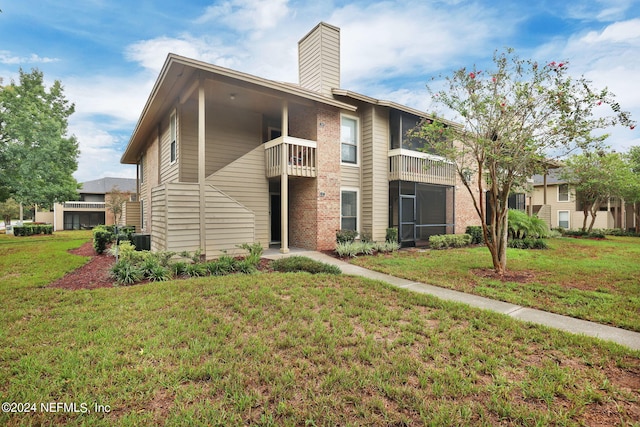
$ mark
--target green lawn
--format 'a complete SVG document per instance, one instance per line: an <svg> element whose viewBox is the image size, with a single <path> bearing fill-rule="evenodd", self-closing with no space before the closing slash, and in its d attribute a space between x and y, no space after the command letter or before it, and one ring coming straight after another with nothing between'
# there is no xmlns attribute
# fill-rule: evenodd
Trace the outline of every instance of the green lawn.
<svg viewBox="0 0 640 427"><path fill-rule="evenodd" d="M548 239L550 250L530 250L508 249L507 264L510 273L526 273L527 283L482 278L476 273L476 269L491 269L492 265L489 250L485 246L471 248L437 251L430 250L413 252L401 251L395 254L356 258L351 262L361 266L407 279L476 294L521 305L615 326L640 332L640 239L631 237L607 237L606 241L568 238Z"/></svg>
<svg viewBox="0 0 640 427"><path fill-rule="evenodd" d="M81 245L89 235L80 233L57 233L51 237L19 238L0 236L0 260L3 280L0 284L0 397L3 402L37 403L35 412L24 414L0 413L0 425L83 425L90 426L133 425L483 425L638 425L640 421L640 353L612 344L515 321L506 316L469 308L356 277L281 273L213 277L82 291L71 291L42 287L85 261L65 251ZM42 411L41 404L76 404L77 410L88 409L88 413ZM94 412L96 403L110 412Z"/></svg>

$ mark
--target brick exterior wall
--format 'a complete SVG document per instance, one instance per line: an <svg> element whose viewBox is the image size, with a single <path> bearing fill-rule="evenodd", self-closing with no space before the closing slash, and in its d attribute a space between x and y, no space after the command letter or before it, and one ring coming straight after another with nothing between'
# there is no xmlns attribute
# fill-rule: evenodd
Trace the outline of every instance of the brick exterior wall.
<svg viewBox="0 0 640 427"><path fill-rule="evenodd" d="M456 180L455 197L455 223L456 225L455 230L456 234L464 234L467 226L481 226L481 221L474 207L472 198L468 191L462 183L459 175ZM477 184L472 182L472 188L474 188ZM479 200L476 194L476 199Z"/></svg>
<svg viewBox="0 0 640 427"><path fill-rule="evenodd" d="M289 178L289 246L314 250L317 248L316 236L317 232L317 189L315 180L307 178Z"/></svg>
<svg viewBox="0 0 640 427"><path fill-rule="evenodd" d="M335 248L336 238L335 233L340 227L340 113L339 109L319 108L317 122L317 141L318 145L317 154L318 158L317 197L317 250L331 250Z"/></svg>

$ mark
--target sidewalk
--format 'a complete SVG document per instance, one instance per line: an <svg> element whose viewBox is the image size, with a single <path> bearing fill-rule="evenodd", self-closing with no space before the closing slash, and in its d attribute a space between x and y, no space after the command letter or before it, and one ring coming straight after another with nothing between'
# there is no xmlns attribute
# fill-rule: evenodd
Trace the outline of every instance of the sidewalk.
<svg viewBox="0 0 640 427"><path fill-rule="evenodd" d="M640 350L640 333L626 330L534 309L524 307L483 297L425 284L373 271L353 265L319 252L291 248L289 254L281 254L278 249L269 249L264 252L263 258L274 259L295 255L305 256L320 261L340 267L344 274L354 275L382 281L397 287L435 296L444 300L459 302L477 308L499 312L520 320L543 325L572 333L585 335L615 342L635 350Z"/></svg>

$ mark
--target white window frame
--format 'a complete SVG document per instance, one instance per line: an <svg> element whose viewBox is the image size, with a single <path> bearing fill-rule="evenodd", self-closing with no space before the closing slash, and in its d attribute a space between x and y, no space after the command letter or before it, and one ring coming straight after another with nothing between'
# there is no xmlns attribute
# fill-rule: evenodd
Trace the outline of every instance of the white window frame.
<svg viewBox="0 0 640 427"><path fill-rule="evenodd" d="M360 234L360 217L361 219L360 210L361 205L360 196L360 189L355 187L340 187L340 226L342 230L343 211L342 210L343 193L346 192L356 193L356 231Z"/></svg>
<svg viewBox="0 0 640 427"><path fill-rule="evenodd" d="M361 134L360 121L357 116L342 114L340 116L340 159L341 165L351 166L358 167L360 163L360 153L361 139L360 132ZM343 144L354 145L352 144L343 142L342 133L342 125L343 119L354 120L356 128L355 130L356 136L355 134L356 139L355 143L356 161L354 162L345 162L342 157L342 148Z"/></svg>
<svg viewBox="0 0 640 427"><path fill-rule="evenodd" d="M570 186L567 184L559 184L557 188L557 200L559 203L563 203L570 202L571 197L571 193ZM565 193L561 193L561 187L564 187L562 186L566 186L567 190L566 195L567 193L567 200L562 200L560 196Z"/></svg>
<svg viewBox="0 0 640 427"><path fill-rule="evenodd" d="M561 213L566 213L567 215L567 222L568 226L562 228L569 229L571 228L571 211L567 210L559 210L557 213L557 221L558 227L561 227L560 222L560 217Z"/></svg>
<svg viewBox="0 0 640 427"><path fill-rule="evenodd" d="M170 152L170 164L176 163L177 159L177 113L175 109L170 115L169 124L169 132L170 146L169 144Z"/></svg>
<svg viewBox="0 0 640 427"><path fill-rule="evenodd" d="M139 165L139 179L141 184L144 183L144 179L145 169L146 169L144 164L145 158L146 157L145 154L142 154L140 158Z"/></svg>

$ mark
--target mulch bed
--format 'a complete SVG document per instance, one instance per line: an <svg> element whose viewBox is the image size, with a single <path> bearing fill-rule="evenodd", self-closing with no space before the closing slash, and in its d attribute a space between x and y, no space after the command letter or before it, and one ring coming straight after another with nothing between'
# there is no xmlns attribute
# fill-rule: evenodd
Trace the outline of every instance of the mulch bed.
<svg viewBox="0 0 640 427"><path fill-rule="evenodd" d="M115 258L106 254L97 255L90 241L79 247L68 252L80 256L90 256L91 258L89 262L58 280L48 285L51 287L74 290L81 289L93 289L107 287L113 287L113 281L109 276L109 270L115 262Z"/></svg>
<svg viewBox="0 0 640 427"><path fill-rule="evenodd" d="M87 242L79 248L67 251L78 256L92 257L86 264L62 277L48 286L50 287L73 290L102 288L114 286L114 280L110 278L109 273L110 268L115 264L115 257L105 254L98 255L95 251L91 242ZM274 271L270 267L270 260L262 258L258 266L258 270L262 272L270 272ZM149 283L147 281L143 281L137 284Z"/></svg>

